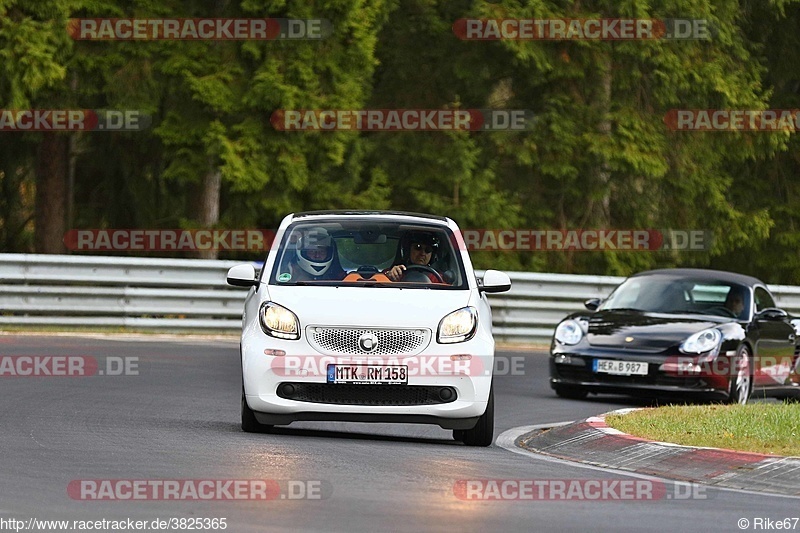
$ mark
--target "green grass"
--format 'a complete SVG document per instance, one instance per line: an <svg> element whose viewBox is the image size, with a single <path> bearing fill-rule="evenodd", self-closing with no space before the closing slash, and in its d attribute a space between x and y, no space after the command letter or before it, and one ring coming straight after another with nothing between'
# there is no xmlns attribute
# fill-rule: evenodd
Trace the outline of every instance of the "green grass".
<svg viewBox="0 0 800 533"><path fill-rule="evenodd" d="M743 451L790 456L800 456L800 403L762 403L743 405L698 405L692 406L676 405L636 411L626 415L608 415L605 421L609 426L629 434L643 438L692 446L716 447Z"/></svg>

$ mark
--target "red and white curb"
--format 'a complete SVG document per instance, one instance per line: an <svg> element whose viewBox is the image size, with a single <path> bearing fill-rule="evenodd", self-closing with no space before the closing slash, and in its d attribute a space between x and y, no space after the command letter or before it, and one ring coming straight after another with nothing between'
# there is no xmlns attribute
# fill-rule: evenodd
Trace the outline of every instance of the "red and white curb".
<svg viewBox="0 0 800 533"><path fill-rule="evenodd" d="M608 426L604 418L610 414L624 414L635 409L622 409L569 424L560 425L534 435L522 435L515 439L517 445L527 450L570 461L681 481L695 481L720 487L776 493L791 496L800 496L800 458L779 456L714 448L686 446L649 440L627 434Z"/></svg>

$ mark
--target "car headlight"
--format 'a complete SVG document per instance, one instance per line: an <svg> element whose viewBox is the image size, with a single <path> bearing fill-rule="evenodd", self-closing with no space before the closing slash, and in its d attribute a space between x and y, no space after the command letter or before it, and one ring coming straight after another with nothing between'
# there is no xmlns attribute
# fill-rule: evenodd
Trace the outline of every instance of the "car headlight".
<svg viewBox="0 0 800 533"><path fill-rule="evenodd" d="M680 346L680 351L684 353L695 354L699 354L714 350L718 350L720 343L722 337L720 331L714 328L709 328L696 333L687 338Z"/></svg>
<svg viewBox="0 0 800 533"><path fill-rule="evenodd" d="M475 333L477 325L477 310L472 307L464 307L453 312L447 315L440 321L438 329L437 339L439 343L455 343L467 341L473 337Z"/></svg>
<svg viewBox="0 0 800 533"><path fill-rule="evenodd" d="M560 323L555 330L555 338L559 343L567 345L575 345L583 338L583 330L580 324L575 320L569 319Z"/></svg>
<svg viewBox="0 0 800 533"><path fill-rule="evenodd" d="M295 314L283 307L272 302L267 302L262 305L260 313L260 321L262 329L265 333L271 336L282 339L294 340L299 339L299 322Z"/></svg>

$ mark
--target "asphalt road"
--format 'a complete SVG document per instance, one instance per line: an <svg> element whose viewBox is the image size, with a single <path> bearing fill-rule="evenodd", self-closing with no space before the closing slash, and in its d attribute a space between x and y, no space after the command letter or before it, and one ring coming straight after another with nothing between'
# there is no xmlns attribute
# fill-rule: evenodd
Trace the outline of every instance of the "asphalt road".
<svg viewBox="0 0 800 533"><path fill-rule="evenodd" d="M2 404L0 411L0 519L102 520L113 519L226 518L227 531L374 531L378 530L439 531L741 531L736 521L746 517L752 530L757 518L776 520L800 515L797 499L707 488L699 499L529 501L467 501L458 497L459 480L493 479L580 480L632 480L624 475L511 452L502 447L470 448L451 440L450 433L433 426L299 422L268 435L243 434L239 428L240 381L237 343L228 341L116 340L109 338L0 336L0 356L84 356L97 363L102 375L79 377L0 377ZM580 419L616 408L639 405L635 400L610 397L580 401L557 399L548 386L545 354L503 353L504 362L516 363L516 370L496 377L496 436L514 427ZM284 499L232 501L95 500L80 499L79 480L276 480ZM115 375L121 361L127 361L131 375ZM303 489L320 499L294 499Z"/></svg>

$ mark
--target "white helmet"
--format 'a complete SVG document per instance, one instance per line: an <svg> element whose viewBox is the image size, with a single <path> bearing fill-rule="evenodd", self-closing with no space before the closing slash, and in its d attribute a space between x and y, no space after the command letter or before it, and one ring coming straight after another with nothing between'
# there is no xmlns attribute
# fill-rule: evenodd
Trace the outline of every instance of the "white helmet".
<svg viewBox="0 0 800 533"><path fill-rule="evenodd" d="M303 232L297 244L296 252L298 265L306 272L311 275L316 277L324 275L328 270L333 262L334 250L334 244L332 239L326 229L318 227ZM314 251L325 250L324 257Z"/></svg>

